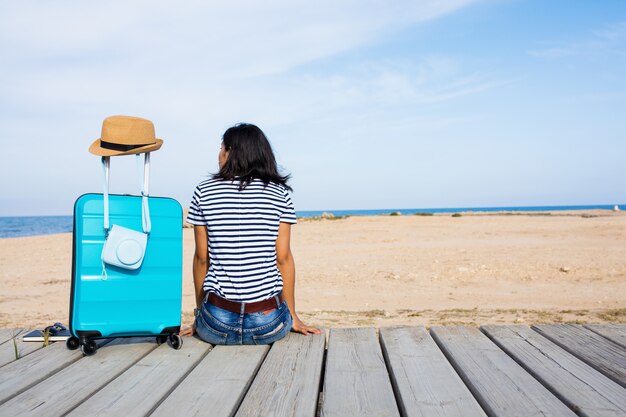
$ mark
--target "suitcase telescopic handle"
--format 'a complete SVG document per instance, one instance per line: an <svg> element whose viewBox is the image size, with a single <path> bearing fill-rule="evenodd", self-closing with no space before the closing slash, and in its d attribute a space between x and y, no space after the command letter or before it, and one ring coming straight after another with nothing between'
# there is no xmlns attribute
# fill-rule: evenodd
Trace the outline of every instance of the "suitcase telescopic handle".
<svg viewBox="0 0 626 417"><path fill-rule="evenodd" d="M144 154L142 170L142 161L141 154L137 154L137 159L136 157L141 186L142 208L142 225L144 233L149 234L151 230L151 225L148 200L149 192L150 152ZM110 228L109 213L109 192L110 170L110 157L102 156L103 179L104 223L105 234L108 234Z"/></svg>

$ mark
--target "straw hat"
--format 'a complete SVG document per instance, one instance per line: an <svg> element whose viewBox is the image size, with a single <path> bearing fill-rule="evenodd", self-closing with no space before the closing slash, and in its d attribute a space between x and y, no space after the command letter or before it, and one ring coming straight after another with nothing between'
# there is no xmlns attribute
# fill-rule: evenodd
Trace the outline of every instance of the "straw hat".
<svg viewBox="0 0 626 417"><path fill-rule="evenodd" d="M155 138L155 131L153 123L146 119L128 116L109 116L103 122L102 127L101 138L95 140L88 150L93 154L100 156L114 156L135 154L149 152L157 150L162 146L164 140Z"/></svg>

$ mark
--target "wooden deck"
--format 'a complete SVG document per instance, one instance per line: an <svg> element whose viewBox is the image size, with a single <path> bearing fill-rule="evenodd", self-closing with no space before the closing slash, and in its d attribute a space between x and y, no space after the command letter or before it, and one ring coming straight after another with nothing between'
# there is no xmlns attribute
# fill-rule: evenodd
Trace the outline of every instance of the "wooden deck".
<svg viewBox="0 0 626 417"><path fill-rule="evenodd" d="M96 355L84 358L79 351L68 351L61 342L42 349L39 343L25 343L16 338L21 358L16 360L12 335L22 330L0 329L0 416L145 416L294 416L298 417L399 416L626 416L626 325L541 325L532 327L516 325L473 327L407 327L385 328L331 329L327 334L309 337L293 334L271 346L214 347L194 338L185 338L183 348L177 352L166 345L157 346L153 339L118 339L103 341Z"/></svg>

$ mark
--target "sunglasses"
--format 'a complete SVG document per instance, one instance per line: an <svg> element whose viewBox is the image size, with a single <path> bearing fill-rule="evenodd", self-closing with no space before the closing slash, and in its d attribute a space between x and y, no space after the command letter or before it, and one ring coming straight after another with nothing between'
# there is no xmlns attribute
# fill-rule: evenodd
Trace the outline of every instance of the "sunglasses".
<svg viewBox="0 0 626 417"><path fill-rule="evenodd" d="M55 335L58 333L67 329L65 326L60 323L55 323L54 325L48 326L44 329L44 333L45 332L47 331L50 336Z"/></svg>

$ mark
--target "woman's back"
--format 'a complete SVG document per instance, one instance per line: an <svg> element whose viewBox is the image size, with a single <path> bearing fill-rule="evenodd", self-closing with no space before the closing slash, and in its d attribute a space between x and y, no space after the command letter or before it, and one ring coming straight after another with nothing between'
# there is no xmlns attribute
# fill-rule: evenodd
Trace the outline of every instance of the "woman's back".
<svg viewBox="0 0 626 417"><path fill-rule="evenodd" d="M245 302L252 302L267 299L280 293L283 287L283 282L276 263L276 242L280 222L297 223L292 201L286 188L282 185L270 182L266 185L258 179L254 179L242 189L238 180L232 181L219 179L206 179L196 187L189 212L188 221L193 225L206 226L208 237L209 267L203 287L206 292L213 292L224 298Z"/></svg>
<svg viewBox="0 0 626 417"><path fill-rule="evenodd" d="M284 337L292 329L303 334L320 333L319 329L307 326L297 317L295 306L295 264L290 247L291 224L296 223L294 208L288 191L292 190L287 183L289 175L280 175L269 140L257 126L243 123L233 126L224 133L218 157L219 172L196 187L187 218L194 227L195 248L193 270L196 304L194 328L182 332L190 335L197 331L201 339L213 344L269 344Z"/></svg>

